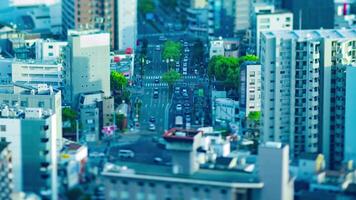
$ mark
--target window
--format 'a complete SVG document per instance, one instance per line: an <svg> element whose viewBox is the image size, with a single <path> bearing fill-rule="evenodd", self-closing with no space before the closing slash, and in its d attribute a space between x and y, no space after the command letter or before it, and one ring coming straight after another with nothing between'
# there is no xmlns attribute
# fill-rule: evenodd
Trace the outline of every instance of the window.
<svg viewBox="0 0 356 200"><path fill-rule="evenodd" d="M6 125L0 125L0 132L5 132L6 130Z"/></svg>
<svg viewBox="0 0 356 200"><path fill-rule="evenodd" d="M48 47L49 49L53 49L53 45L49 45Z"/></svg>
<svg viewBox="0 0 356 200"><path fill-rule="evenodd" d="M48 56L53 56L54 54L50 52L49 54L48 52Z"/></svg>
<svg viewBox="0 0 356 200"><path fill-rule="evenodd" d="M44 102L43 101L39 101L38 103L38 107L42 108L43 106L44 108Z"/></svg>

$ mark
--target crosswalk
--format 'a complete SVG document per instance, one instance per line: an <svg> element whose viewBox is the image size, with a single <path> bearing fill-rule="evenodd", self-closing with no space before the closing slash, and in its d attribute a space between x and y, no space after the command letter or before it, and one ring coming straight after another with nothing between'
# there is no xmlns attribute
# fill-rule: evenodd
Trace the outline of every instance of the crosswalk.
<svg viewBox="0 0 356 200"><path fill-rule="evenodd" d="M147 80L161 79L163 77L161 76L144 76L144 79ZM195 79L199 77L192 75L188 75L186 76L182 76L183 79Z"/></svg>
<svg viewBox="0 0 356 200"><path fill-rule="evenodd" d="M145 87L168 87L168 84L166 83L145 83L145 85L144 83Z"/></svg>

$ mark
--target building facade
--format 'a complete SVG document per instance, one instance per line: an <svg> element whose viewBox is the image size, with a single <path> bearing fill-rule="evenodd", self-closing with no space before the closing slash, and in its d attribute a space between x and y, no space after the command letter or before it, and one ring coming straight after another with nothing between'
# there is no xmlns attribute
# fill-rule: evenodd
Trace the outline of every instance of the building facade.
<svg viewBox="0 0 356 200"><path fill-rule="evenodd" d="M261 110L261 66L259 63L255 62L246 62L242 64L240 71L240 107L245 113L246 118L249 114L249 113L254 111L256 112L260 112Z"/></svg>
<svg viewBox="0 0 356 200"><path fill-rule="evenodd" d="M355 62L353 41L355 36L355 30L310 30L306 31L285 31L263 32L261 39L262 105L262 118L261 131L264 141L279 141L290 144L292 156L296 157L305 152L312 153L323 152L326 162L336 166L343 160L342 155L344 131L342 124L344 124L343 117L341 113L344 107L342 102L335 99L343 98L345 91L341 89L343 69L346 65ZM335 120L337 115L339 120Z"/></svg>
<svg viewBox="0 0 356 200"><path fill-rule="evenodd" d="M103 33L97 30L85 30L81 31L73 31L69 33L68 45L66 49L65 68L64 101L74 107L78 106L79 95L83 93L103 92L105 96L110 96L110 37L108 33Z"/></svg>
<svg viewBox="0 0 356 200"><path fill-rule="evenodd" d="M1 168L0 177L1 182L0 189L0 199L5 200L12 200L11 196L13 191L13 175L12 170L13 172L12 165L12 155L10 150L9 149L9 142L6 142L5 138L1 138L0 145L0 170Z"/></svg>
<svg viewBox="0 0 356 200"><path fill-rule="evenodd" d="M36 86L40 84L46 84L55 88L61 88L63 79L63 67L61 63L53 60L46 60L48 61L40 60L14 60L12 64L12 82L19 83Z"/></svg>
<svg viewBox="0 0 356 200"><path fill-rule="evenodd" d="M14 180L14 192L19 192L23 191L28 192L33 192L43 197L43 199L58 199L57 182L57 147L56 143L57 139L55 114L51 114L52 110L44 110L41 108L25 108L25 110L19 110L13 107L4 106L1 110L0 125L0 136L10 142L9 148L12 153Z"/></svg>

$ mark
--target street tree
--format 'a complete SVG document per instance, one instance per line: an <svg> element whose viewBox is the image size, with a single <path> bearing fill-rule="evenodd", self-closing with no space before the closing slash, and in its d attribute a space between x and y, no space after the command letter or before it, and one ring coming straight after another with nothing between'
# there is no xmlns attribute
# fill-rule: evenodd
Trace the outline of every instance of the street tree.
<svg viewBox="0 0 356 200"><path fill-rule="evenodd" d="M128 83L126 77L122 74L118 72L114 71L112 73L111 71L110 78L111 90L116 91L121 90L119 91L123 91L123 89L125 89Z"/></svg>
<svg viewBox="0 0 356 200"><path fill-rule="evenodd" d="M169 40L165 42L163 48L162 56L164 60L168 60L168 61L172 60L176 61L180 59L181 55L182 47L181 43Z"/></svg>
<svg viewBox="0 0 356 200"><path fill-rule="evenodd" d="M145 14L154 12L155 10L155 5L153 1L154 0L139 0L138 3L138 10L141 14L145 15Z"/></svg>
<svg viewBox="0 0 356 200"><path fill-rule="evenodd" d="M163 74L162 79L162 80L168 84L169 88L169 92L171 95L173 87L173 86L176 82L177 81L181 78L181 74L175 71L175 70L171 70Z"/></svg>
<svg viewBox="0 0 356 200"><path fill-rule="evenodd" d="M63 129L64 132L68 132L71 133L76 131L76 120L78 116L78 113L74 110L71 108L67 107L62 109L62 118L64 122L68 122L70 123L70 127L64 128Z"/></svg>

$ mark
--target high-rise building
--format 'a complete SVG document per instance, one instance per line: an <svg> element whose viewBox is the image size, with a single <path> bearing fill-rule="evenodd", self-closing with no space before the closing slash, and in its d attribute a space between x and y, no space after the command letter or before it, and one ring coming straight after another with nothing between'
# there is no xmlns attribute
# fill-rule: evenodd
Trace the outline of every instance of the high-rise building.
<svg viewBox="0 0 356 200"><path fill-rule="evenodd" d="M110 37L108 33L103 33L98 30L90 30L76 31L69 31L68 45L66 48L65 68L64 98L65 102L77 108L79 99L79 95L83 93L103 92L105 97L110 96Z"/></svg>
<svg viewBox="0 0 356 200"><path fill-rule="evenodd" d="M345 142L344 147L344 160L352 160L355 164L356 160L356 146L354 141L356 140L355 133L354 135L356 128L356 124L354 120L356 119L356 90L354 89L354 85L356 82L356 65L352 66L347 66L346 71L345 88L346 92L345 101L345 134L344 138Z"/></svg>
<svg viewBox="0 0 356 200"><path fill-rule="evenodd" d="M9 149L12 153L14 180L14 192L33 192L39 195L44 199L52 199L56 200L58 198L57 183L57 151L56 138L57 134L56 119L56 115L50 110L45 110L41 108L31 108L19 109L15 107L3 106L1 110L0 123L0 137L6 139L6 141L10 142Z"/></svg>
<svg viewBox="0 0 356 200"><path fill-rule="evenodd" d="M328 29L334 28L334 0L282 0L282 7L289 10L293 13L294 17L294 29L317 29L321 28Z"/></svg>
<svg viewBox="0 0 356 200"><path fill-rule="evenodd" d="M13 184L12 177L13 179L12 166L12 159L11 152L9 149L9 142L6 142L6 140L1 140L0 143L0 170L1 168L0 177L1 182L0 187L0 199L5 200L12 200L11 195L13 191Z"/></svg>
<svg viewBox="0 0 356 200"><path fill-rule="evenodd" d="M283 31L263 32L261 38L262 106L261 134L264 141L278 141L290 144L292 157L297 157L303 152L314 153L322 151L327 161L333 165L342 162L344 135L344 104L341 100L345 97L345 91L342 87L342 76L345 66L355 62L355 30L306 30L304 31Z"/></svg>
<svg viewBox="0 0 356 200"><path fill-rule="evenodd" d="M136 44L137 30L137 0L80 0L63 0L62 5L63 35L66 36L69 29L93 28L102 30L109 33L110 33L111 39L110 37L111 49L124 49L128 47L135 48Z"/></svg>
<svg viewBox="0 0 356 200"><path fill-rule="evenodd" d="M27 107L39 107L45 109L49 109L56 115L54 120L56 124L57 142L58 148L62 147L61 146L62 140L62 106L61 108L62 102L61 91L52 89L53 88L42 85L36 87L30 86L26 86L18 84L14 84L16 85L10 87L9 91L0 91L0 104L10 105L16 107L23 109Z"/></svg>
<svg viewBox="0 0 356 200"><path fill-rule="evenodd" d="M245 113L246 118L249 114L249 113L253 111L257 111L257 112L261 111L261 66L259 63L255 62L244 62L241 67L240 72L240 107Z"/></svg>
<svg viewBox="0 0 356 200"><path fill-rule="evenodd" d="M284 10L276 10L274 5L270 4L262 3L255 3L253 7L251 19L251 44L250 46L254 49L253 53L259 56L260 52L260 36L261 32L265 31L286 30L293 30L293 15L291 12Z"/></svg>

